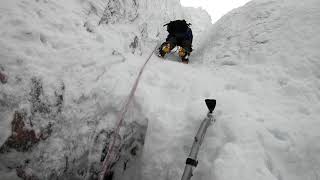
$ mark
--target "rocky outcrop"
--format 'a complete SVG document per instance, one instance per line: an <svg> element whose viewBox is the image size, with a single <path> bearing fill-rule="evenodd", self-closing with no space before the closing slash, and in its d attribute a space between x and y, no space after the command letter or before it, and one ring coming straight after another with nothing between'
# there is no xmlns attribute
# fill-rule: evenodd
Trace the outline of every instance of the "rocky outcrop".
<svg viewBox="0 0 320 180"><path fill-rule="evenodd" d="M137 0L108 0L108 1L104 10L103 15L100 20L99 23L99 24L104 23L108 24L109 23L113 24L118 22L121 20L125 22L131 22L135 20L138 16L138 4Z"/></svg>
<svg viewBox="0 0 320 180"><path fill-rule="evenodd" d="M36 133L34 129L31 128L33 127L28 127L26 126L27 116L25 112L20 112L16 111L14 114L13 120L11 124L12 126L11 135L1 147L0 150L1 153L5 153L6 151L10 151L10 149L14 149L17 151L21 151L23 152L28 151L41 140L44 140L48 138L51 132L51 124L48 125L46 129L43 129L40 133Z"/></svg>

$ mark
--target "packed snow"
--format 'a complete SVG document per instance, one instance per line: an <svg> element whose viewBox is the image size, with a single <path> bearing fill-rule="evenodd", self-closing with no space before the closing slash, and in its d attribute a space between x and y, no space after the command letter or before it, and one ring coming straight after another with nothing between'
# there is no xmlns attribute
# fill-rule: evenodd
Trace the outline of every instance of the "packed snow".
<svg viewBox="0 0 320 180"><path fill-rule="evenodd" d="M219 180L257 179L266 180L320 180L320 130L320 70L320 35L320 0L255 0L230 12L213 25L207 13L198 9L181 7L179 0L169 1L164 0L110 1L71 0L67 2L60 0L53 1L47 0L28 1L4 0L1 4L0 13L1 33L0 47L0 145L4 144L11 135L12 121L19 111L28 129L34 130L37 135L45 133L49 126L52 132L27 151L10 149L0 153L0 179L23 179L27 177L35 179L94 179L101 164L100 159L117 119L117 113L122 107L142 65L156 46L165 39L166 33L162 25L173 19L184 18L191 22L194 35L194 49L188 65L180 63L175 51L164 59L153 56L145 69L121 131L122 138L127 137L143 136L139 157L135 160L124 151L115 167L115 179L136 179L147 180L180 179L195 133L208 112L203 99L212 98L218 100L214 115L217 122L209 127L198 157L199 163L191 179L204 180L212 179Z"/></svg>

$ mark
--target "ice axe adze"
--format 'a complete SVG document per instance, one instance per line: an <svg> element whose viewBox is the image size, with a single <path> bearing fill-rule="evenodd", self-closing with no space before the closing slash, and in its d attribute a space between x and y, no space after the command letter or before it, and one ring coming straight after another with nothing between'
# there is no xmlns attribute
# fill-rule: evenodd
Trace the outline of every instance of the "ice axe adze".
<svg viewBox="0 0 320 180"><path fill-rule="evenodd" d="M215 122L215 120L212 114L212 113L215 108L216 104L216 100L212 99L206 99L205 102L209 110L209 112L207 115L207 116L202 122L194 139L193 145L192 146L191 151L188 158L187 158L185 167L183 175L181 180L190 180L193 174L193 170L197 165L198 164L197 157L199 150L200 147L202 143L207 129L211 122Z"/></svg>
<svg viewBox="0 0 320 180"><path fill-rule="evenodd" d="M205 101L207 106L209 110L209 113L212 113L216 106L216 100L212 99L206 99Z"/></svg>

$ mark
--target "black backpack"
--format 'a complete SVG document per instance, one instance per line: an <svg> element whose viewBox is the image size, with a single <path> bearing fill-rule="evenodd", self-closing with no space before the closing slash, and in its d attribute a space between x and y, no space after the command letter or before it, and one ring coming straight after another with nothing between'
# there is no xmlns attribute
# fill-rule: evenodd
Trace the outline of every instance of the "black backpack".
<svg viewBox="0 0 320 180"><path fill-rule="evenodd" d="M185 20L177 20L173 21L169 21L171 22L166 24L163 26L167 26L167 31L171 34L183 33L187 32L188 29L191 24L186 22Z"/></svg>

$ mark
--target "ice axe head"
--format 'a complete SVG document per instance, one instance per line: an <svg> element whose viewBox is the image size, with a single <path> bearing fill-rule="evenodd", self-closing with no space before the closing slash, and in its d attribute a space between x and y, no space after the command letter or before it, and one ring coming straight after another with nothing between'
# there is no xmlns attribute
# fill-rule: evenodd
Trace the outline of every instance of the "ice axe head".
<svg viewBox="0 0 320 180"><path fill-rule="evenodd" d="M206 99L205 102L208 108L210 113L212 113L216 106L216 100L214 99Z"/></svg>

